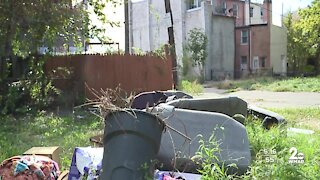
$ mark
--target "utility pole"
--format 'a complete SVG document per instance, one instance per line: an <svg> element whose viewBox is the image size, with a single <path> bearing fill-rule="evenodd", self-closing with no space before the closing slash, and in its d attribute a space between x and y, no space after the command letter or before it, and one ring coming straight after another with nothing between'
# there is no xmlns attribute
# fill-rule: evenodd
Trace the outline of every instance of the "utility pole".
<svg viewBox="0 0 320 180"><path fill-rule="evenodd" d="M282 6L281 19L281 27L283 27L283 19L284 5L282 1Z"/></svg>
<svg viewBox="0 0 320 180"><path fill-rule="evenodd" d="M251 65L252 62L251 59L251 15L250 17L251 11L251 0L249 0L249 23L248 27L249 25L248 32L248 52L249 62L248 60L249 64L248 62L249 66L249 74L253 73L252 72Z"/></svg>
<svg viewBox="0 0 320 180"><path fill-rule="evenodd" d="M168 27L168 32L170 48L170 52L172 59L173 77L174 89L177 89L178 85L178 76L177 69L178 71L177 65L176 54L175 43L174 36L173 19L172 11L171 7L170 0L163 0L165 1L165 5L166 13L170 13L171 25L172 26Z"/></svg>
<svg viewBox="0 0 320 180"><path fill-rule="evenodd" d="M129 9L128 7L130 2L129 1L131 0L124 0L124 6L125 22L125 54L129 54Z"/></svg>

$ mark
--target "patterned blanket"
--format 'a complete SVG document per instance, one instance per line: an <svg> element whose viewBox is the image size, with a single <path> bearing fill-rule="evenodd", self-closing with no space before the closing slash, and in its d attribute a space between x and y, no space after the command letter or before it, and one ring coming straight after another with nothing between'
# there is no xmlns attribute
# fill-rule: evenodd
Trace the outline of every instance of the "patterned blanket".
<svg viewBox="0 0 320 180"><path fill-rule="evenodd" d="M58 164L49 158L44 156L34 155L27 155L25 156L15 156L3 161L0 165L0 180L53 180L57 179L60 173L59 169Z"/></svg>

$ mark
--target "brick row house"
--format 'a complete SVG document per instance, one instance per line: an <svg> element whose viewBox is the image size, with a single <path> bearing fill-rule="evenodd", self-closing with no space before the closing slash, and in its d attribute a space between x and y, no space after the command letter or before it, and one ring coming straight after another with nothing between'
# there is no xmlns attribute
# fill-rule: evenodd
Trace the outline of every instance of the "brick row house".
<svg viewBox="0 0 320 180"><path fill-rule="evenodd" d="M173 18L173 23L176 51L179 66L182 65L183 46L187 41L189 31L194 28L200 28L205 32L208 38L208 55L205 66L205 80L219 80L229 78L239 78L251 75L255 76L264 75L285 75L287 66L286 59L286 28L272 24L272 4L271 0L265 0L262 2L250 2L247 0L170 0ZM169 0L141 0L129 3L130 21L129 33L130 39L129 45L131 50L133 48L138 48L144 51L151 51L168 42L168 33L167 28L171 25L170 18L170 14L166 12L165 1Z"/></svg>
<svg viewBox="0 0 320 180"><path fill-rule="evenodd" d="M282 26L275 25L273 22L273 15L280 17L280 15L275 13L271 0L265 0L261 2L251 2L247 0L216 0L216 13L235 17L235 74L234 72L235 78L244 77L250 75L286 75L287 69L287 63L286 59L287 49L287 40L286 29Z"/></svg>

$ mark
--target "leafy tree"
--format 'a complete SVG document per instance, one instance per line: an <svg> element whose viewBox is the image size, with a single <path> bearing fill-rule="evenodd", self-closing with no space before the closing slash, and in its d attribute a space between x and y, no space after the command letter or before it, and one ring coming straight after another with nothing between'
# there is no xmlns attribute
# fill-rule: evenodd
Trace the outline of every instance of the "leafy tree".
<svg viewBox="0 0 320 180"><path fill-rule="evenodd" d="M37 53L39 47L43 45L47 46L51 48L61 41L63 43L69 43L71 42L77 44L83 40L83 38L89 38L95 36L99 36L100 40L104 38L100 36L105 29L99 28L89 19L89 8L87 6L93 7L93 11L97 16L101 23L114 25L116 23L108 21L103 11L109 1L110 2L116 4L117 0L88 0L87 4L80 3L72 4L72 0L28 0L18 1L4 0L0 2L0 22L2 23L0 27L0 39L2 43L0 45L0 53L1 57L5 57L20 56L25 57L31 54Z"/></svg>
<svg viewBox="0 0 320 180"><path fill-rule="evenodd" d="M320 20L319 22L320 14L320 1L318 0L314 0L310 6L306 8L299 11L300 21L299 21L297 26L301 28L302 32L302 36L305 40L303 41L305 45L308 49L308 53L313 56L316 60L315 61L315 70L317 74L319 74L320 56Z"/></svg>
<svg viewBox="0 0 320 180"><path fill-rule="evenodd" d="M15 105L20 104L20 99L37 104L47 104L39 101L49 99L45 97L52 88L51 82L46 77L43 72L43 66L46 58L39 58L37 54L40 47L45 46L50 51L56 46L60 46L71 45L79 47L83 46L83 42L88 39L96 37L105 43L108 39L104 35L106 30L104 27L119 25L118 23L109 21L103 12L109 2L116 7L120 0L87 0L86 4L78 0L13 0L1 0L0 3L0 68L0 106L7 107L8 111L16 109ZM28 71L23 78L17 80L18 83L11 83L8 78L9 68L15 68L14 65L18 59L29 59L28 67ZM98 19L94 22L89 18L91 12ZM15 92L20 96L4 96L11 92ZM101 27L96 26L96 21L100 21Z"/></svg>
<svg viewBox="0 0 320 180"><path fill-rule="evenodd" d="M287 29L287 51L288 55L287 56L289 67L294 74L295 75L297 75L302 72L306 64L307 59L309 55L309 54L306 47L304 43L304 38L302 35L302 30L300 26L298 26L299 16L295 15L290 12L286 17L284 20L284 23Z"/></svg>
<svg viewBox="0 0 320 180"><path fill-rule="evenodd" d="M187 49L189 52L191 56L192 61L192 65L193 67L198 66L201 74L201 78L203 79L204 73L204 69L205 61L207 57L208 54L207 49L208 39L206 35L201 29L195 28L194 27L188 34L188 38Z"/></svg>

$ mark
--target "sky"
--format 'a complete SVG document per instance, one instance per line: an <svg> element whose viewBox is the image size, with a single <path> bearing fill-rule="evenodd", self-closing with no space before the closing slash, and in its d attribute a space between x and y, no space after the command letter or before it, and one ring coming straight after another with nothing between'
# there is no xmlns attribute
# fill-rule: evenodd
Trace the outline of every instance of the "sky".
<svg viewBox="0 0 320 180"><path fill-rule="evenodd" d="M274 24L280 26L281 24L282 6L283 4L283 14L285 14L290 11L295 11L299 9L300 8L304 8L311 4L312 0L274 0L272 1L273 11L273 22ZM108 28L108 32L107 35L112 38L112 41L121 43L120 44L120 49L124 49L124 12L123 8L124 9L123 5L121 5L114 9L113 7L107 7L105 12L108 14L108 18L112 19L110 20L115 20L120 22L120 27L114 28ZM251 0L251 2L263 2L263 0ZM142 1L140 0L132 0L132 2ZM111 13L114 11L116 13ZM99 47L99 51L101 50Z"/></svg>
<svg viewBox="0 0 320 180"><path fill-rule="evenodd" d="M105 35L111 39L110 43L111 42L120 43L120 50L124 50L125 48L124 42L125 42L124 18L124 6L122 5L118 5L117 7L113 7L112 4L109 3L104 10L104 12L106 15L108 20L116 22L119 22L120 27L112 27L108 26L106 29L106 33ZM92 53L105 53L109 51L110 49L114 50L118 50L116 45L110 46L105 45L107 46L92 45L94 46L90 46L89 51ZM96 20L96 16L95 16L91 14L91 20L95 23L93 24L97 25L98 27L102 25ZM94 42L99 42L99 40L97 39L92 39L89 41Z"/></svg>
<svg viewBox="0 0 320 180"><path fill-rule="evenodd" d="M273 24L280 26L281 26L282 4L283 6L283 14L285 14L291 11L295 11L299 9L300 8L304 8L311 4L312 0L274 0L272 1L273 11Z"/></svg>

